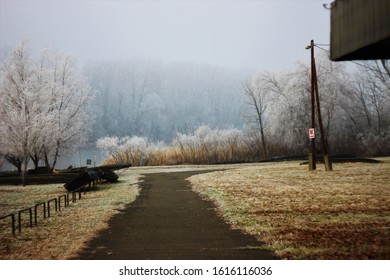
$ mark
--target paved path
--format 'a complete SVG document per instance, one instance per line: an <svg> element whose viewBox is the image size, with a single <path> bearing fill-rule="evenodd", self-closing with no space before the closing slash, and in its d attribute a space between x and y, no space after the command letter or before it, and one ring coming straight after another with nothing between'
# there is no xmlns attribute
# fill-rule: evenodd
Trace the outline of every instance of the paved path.
<svg viewBox="0 0 390 280"><path fill-rule="evenodd" d="M79 255L78 259L136 259L140 260L155 259L161 260L166 259L192 260L209 259L274 259L270 252L253 248L261 244L253 238L238 231L230 229L215 213L210 202L201 200L190 188L188 183L183 179L201 172L187 172L146 174L140 195L137 200L119 214L114 216L109 223L109 228L103 232L89 243L88 247Z"/></svg>

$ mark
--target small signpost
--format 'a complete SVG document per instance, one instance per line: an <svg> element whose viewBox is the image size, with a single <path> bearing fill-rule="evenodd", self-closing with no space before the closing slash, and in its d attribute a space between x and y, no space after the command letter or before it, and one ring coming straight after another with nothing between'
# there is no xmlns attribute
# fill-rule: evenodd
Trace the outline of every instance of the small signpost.
<svg viewBox="0 0 390 280"><path fill-rule="evenodd" d="M315 137L315 129L314 128L310 128L309 131L309 137L310 139L314 139Z"/></svg>

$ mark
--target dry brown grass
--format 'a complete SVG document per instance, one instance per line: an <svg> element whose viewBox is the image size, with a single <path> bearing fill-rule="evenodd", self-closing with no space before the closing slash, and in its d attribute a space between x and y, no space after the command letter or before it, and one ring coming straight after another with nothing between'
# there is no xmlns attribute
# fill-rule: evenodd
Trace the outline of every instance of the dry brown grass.
<svg viewBox="0 0 390 280"><path fill-rule="evenodd" d="M248 165L206 166L168 166L156 168L136 167L121 174L120 183L101 185L99 191L87 193L84 198L62 211L55 213L52 218L39 221L38 226L32 229L24 228L22 233L15 238L11 236L9 227L3 228L0 221L0 259L65 259L74 258L82 247L101 230L107 227L107 220L121 208L134 200L138 192L137 182L139 173L169 172L188 170L218 169L225 168L229 170L199 175L191 178L195 190L214 202L222 216L234 227L242 229L266 243L265 247L275 251L281 258L298 259L358 259L375 258L390 259L390 157L383 164L336 164L334 172L327 173L321 170L322 166L316 172L309 172L307 166L299 166L298 162ZM66 192L62 185L10 187L0 187L0 215L9 213L25 207L33 206L37 202L57 197Z"/></svg>
<svg viewBox="0 0 390 280"><path fill-rule="evenodd" d="M348 163L335 165L334 172L322 171L323 166L319 166L317 171L309 172L307 166L301 166L297 163L267 164L199 175L190 178L195 190L208 199L214 202L221 216L235 228L239 228L255 236L266 244L265 247L272 250L281 258L294 259L390 259L390 159L386 158L385 163L377 164Z"/></svg>
<svg viewBox="0 0 390 280"><path fill-rule="evenodd" d="M94 236L101 230L107 227L107 223L110 217L116 213L127 204L135 200L138 193L138 187L136 183L138 179L137 175L122 171L118 183L114 184L104 184L98 185L98 190L86 193L80 200L60 212L56 212L48 219L40 219L37 226L32 228L24 227L21 234L17 234L15 239L10 232L10 228L0 224L0 259L65 259L74 258L79 250ZM23 208L32 206L36 203L57 197L66 192L62 185L21 186L0 186L0 215L12 213Z"/></svg>
<svg viewBox="0 0 390 280"><path fill-rule="evenodd" d="M134 153L130 156L132 150L121 151L114 155L108 157L103 161L102 165L109 164L123 164L121 163L129 164L134 167L135 166L152 166L175 165L179 165L184 163L183 157L182 157L180 149L176 147L166 147L149 151L145 154L139 153L135 155Z"/></svg>
<svg viewBox="0 0 390 280"><path fill-rule="evenodd" d="M229 163L249 161L252 157L247 145L235 143L237 144L225 144L213 147L209 147L206 145L201 145L192 147L169 146L156 149L151 149L144 154L140 153L136 153L131 149L121 151L105 159L104 164L118 164L123 163L130 164L133 166L151 166L174 165L192 164L193 165L203 165L219 163Z"/></svg>

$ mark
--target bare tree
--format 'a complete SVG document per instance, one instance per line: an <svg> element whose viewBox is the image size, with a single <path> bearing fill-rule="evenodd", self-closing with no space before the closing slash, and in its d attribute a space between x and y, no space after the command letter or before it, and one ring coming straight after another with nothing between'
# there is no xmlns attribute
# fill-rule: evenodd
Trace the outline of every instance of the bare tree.
<svg viewBox="0 0 390 280"><path fill-rule="evenodd" d="M262 88L260 84L257 84L249 80L243 84L244 93L246 97L246 102L249 108L252 113L246 114L244 116L249 124L254 124L259 129L260 133L263 154L264 158L267 158L267 145L265 133L266 126L265 115L267 107L267 103L266 96L267 92Z"/></svg>
<svg viewBox="0 0 390 280"><path fill-rule="evenodd" d="M360 100L365 102L367 116L371 111L370 122L370 128L373 128L373 120L376 120L375 128L378 132L382 129L388 126L390 121L388 112L390 108L390 68L386 59L381 61L365 62L359 68L359 72L356 90L362 98Z"/></svg>

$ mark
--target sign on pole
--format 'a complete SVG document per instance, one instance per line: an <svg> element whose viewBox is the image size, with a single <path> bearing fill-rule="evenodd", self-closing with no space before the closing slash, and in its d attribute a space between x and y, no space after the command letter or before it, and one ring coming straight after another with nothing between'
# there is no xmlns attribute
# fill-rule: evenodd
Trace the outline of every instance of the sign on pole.
<svg viewBox="0 0 390 280"><path fill-rule="evenodd" d="M314 128L310 128L309 131L309 137L310 139L314 139L315 137L315 129Z"/></svg>

